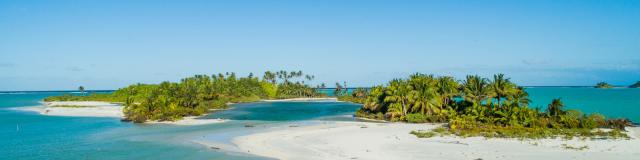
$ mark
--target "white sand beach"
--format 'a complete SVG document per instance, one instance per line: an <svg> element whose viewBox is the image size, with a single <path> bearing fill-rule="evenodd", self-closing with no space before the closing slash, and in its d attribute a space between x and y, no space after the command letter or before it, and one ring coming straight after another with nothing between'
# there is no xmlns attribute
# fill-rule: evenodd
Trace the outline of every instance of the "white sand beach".
<svg viewBox="0 0 640 160"><path fill-rule="evenodd" d="M123 109L125 108L122 105L115 103L92 101L63 101L61 102L43 102L41 106L21 107L15 109L19 110L36 112L43 115L54 116L86 117L103 117L124 118ZM220 119L197 119L200 117L194 116L189 117L184 117L183 119L176 121L150 121L144 123L153 124L160 124L183 125L201 125L219 123L225 122L228 120ZM68 107L70 106L78 106L76 107ZM60 106L67 106L65 107L58 107Z"/></svg>
<svg viewBox="0 0 640 160"><path fill-rule="evenodd" d="M123 110L123 106L118 104L105 102L87 101L72 101L67 102L43 102L43 105L39 106L25 107L17 108L21 110L33 111L37 112L43 115L56 116L64 116L87 117L105 117L124 118ZM78 106L76 107L55 107L57 106Z"/></svg>
<svg viewBox="0 0 640 160"><path fill-rule="evenodd" d="M536 160L545 159L549 160L582 159L606 160L623 159L637 159L640 155L640 141L638 137L638 128L632 128L628 134L634 138L630 140L581 140L576 138L572 140L554 139L530 140L502 139L486 139L481 137L463 138L449 136L443 137L419 138L408 133L414 130L428 130L439 126L435 124L378 123L358 122L324 122L323 124L303 127L286 128L278 130L238 137L232 141L243 152L256 155L281 159L386 159L400 159L404 160L417 159L439 159L466 160L481 159L485 160L496 159L515 159ZM584 150L568 148L579 148L587 146Z"/></svg>

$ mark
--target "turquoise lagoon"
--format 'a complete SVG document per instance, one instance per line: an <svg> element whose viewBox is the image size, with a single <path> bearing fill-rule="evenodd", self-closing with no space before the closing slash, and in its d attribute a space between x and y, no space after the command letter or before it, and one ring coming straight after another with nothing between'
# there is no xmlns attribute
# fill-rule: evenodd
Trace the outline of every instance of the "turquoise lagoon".
<svg viewBox="0 0 640 160"><path fill-rule="evenodd" d="M211 149L197 142L211 142L223 144L228 144L233 137L264 131L270 128L294 124L299 125L316 124L317 120L328 121L354 121L351 115L360 106L356 104L336 102L269 102L238 104L234 105L232 109L211 114L204 118L223 118L233 120L226 123L196 126L151 125L122 122L118 119L112 118L92 118L43 116L35 113L20 111L12 108L38 105L38 101L47 96L64 94L66 92L0 92L0 159L233 159L268 159L245 154ZM640 89L610 89L542 87L540 88L527 88L532 100L532 106L538 106L543 108L554 98L562 98L569 109L580 109L587 113L594 112L600 112L609 117L626 117L640 123ZM246 128L247 123L256 127Z"/></svg>

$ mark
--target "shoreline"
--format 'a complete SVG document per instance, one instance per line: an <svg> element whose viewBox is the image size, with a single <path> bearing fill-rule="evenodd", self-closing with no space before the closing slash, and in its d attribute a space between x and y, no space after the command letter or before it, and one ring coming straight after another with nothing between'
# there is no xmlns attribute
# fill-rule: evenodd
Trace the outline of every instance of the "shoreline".
<svg viewBox="0 0 640 160"><path fill-rule="evenodd" d="M103 117L124 119L123 108L125 107L117 103L94 101L58 101L56 102L41 102L41 106L30 106L13 108L17 110L32 112L36 112L41 115L50 116L81 117ZM197 119L206 115L207 114L200 116L189 116L177 121L148 121L141 124L158 124L181 125L200 125L220 123L230 121L223 119ZM55 107L57 106L67 106L65 107ZM76 107L69 107L71 106L78 106Z"/></svg>
<svg viewBox="0 0 640 160"><path fill-rule="evenodd" d="M428 130L438 127L438 124L379 123L363 122L331 122L322 124L262 132L233 138L232 142L244 153L279 159L479 159L607 159L633 159L640 155L640 133L640 127L629 127L627 132L632 139L582 140L578 138L567 140L561 138L549 139L528 139L524 140L500 138L487 139L483 137L469 137L465 138L450 136L423 138L419 138L408 133L414 130Z"/></svg>
<svg viewBox="0 0 640 160"><path fill-rule="evenodd" d="M82 117L100 117L125 119L123 112L124 106L119 103L96 101L55 101L53 102L39 102L42 104L38 106L32 106L18 107L13 109L22 111L35 112L41 115L50 116ZM183 117L183 119L176 121L148 121L141 124L158 124L181 125L200 125L220 123L231 121L226 119L197 119L207 115L207 114L199 116L191 116ZM265 100L261 100L256 102L340 102L335 97L330 97L326 98L293 98L287 99ZM213 112L228 109L213 109L209 111ZM233 105L239 103L227 103L227 105ZM67 106L65 107L55 107L57 106ZM78 106L76 107L68 107L70 106ZM251 103L256 103L254 102L248 102Z"/></svg>
<svg viewBox="0 0 640 160"><path fill-rule="evenodd" d="M115 103L106 102L90 101L62 101L58 102L39 102L42 104L38 106L22 107L14 108L18 110L37 112L39 114L49 116L58 116L81 117L103 117L120 118L124 118L124 115L122 111L124 108L123 106ZM66 107L55 107L57 106L68 106ZM68 107L70 106L77 106L75 107Z"/></svg>

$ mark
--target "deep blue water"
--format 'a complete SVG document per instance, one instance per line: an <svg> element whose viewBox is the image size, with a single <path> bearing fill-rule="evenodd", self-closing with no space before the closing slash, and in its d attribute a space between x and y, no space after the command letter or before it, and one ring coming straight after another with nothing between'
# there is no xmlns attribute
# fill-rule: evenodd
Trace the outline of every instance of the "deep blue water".
<svg viewBox="0 0 640 160"><path fill-rule="evenodd" d="M43 116L35 113L14 110L10 108L38 105L38 101L50 95L60 95L64 92L23 92L11 94L0 93L0 159L161 159L266 159L245 154L225 152L210 149L194 142L194 140L205 140L225 143L235 136L248 134L261 131L265 128L290 123L305 123L309 120L341 120L352 121L351 115L360 106L355 104L334 102L270 102L241 104L233 105L232 109L211 114L205 118L224 118L233 120L226 123L196 126L149 125L121 122L115 118L92 118ZM640 123L640 89L606 89L584 88L528 88L534 106L545 107L554 98L562 98L569 109L580 109L587 113L594 112L600 112L609 117L626 117ZM245 128L244 124L251 124L257 127Z"/></svg>

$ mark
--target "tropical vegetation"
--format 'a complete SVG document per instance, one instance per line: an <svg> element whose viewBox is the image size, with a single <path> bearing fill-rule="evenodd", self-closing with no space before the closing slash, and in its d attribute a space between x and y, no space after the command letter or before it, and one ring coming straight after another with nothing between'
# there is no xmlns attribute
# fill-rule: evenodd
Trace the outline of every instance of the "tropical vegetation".
<svg viewBox="0 0 640 160"><path fill-rule="evenodd" d="M595 88L600 88L604 89L613 88L613 86L605 82L600 82L596 84Z"/></svg>
<svg viewBox="0 0 640 160"><path fill-rule="evenodd" d="M629 86L629 88L640 88L640 81L637 81L637 82Z"/></svg>
<svg viewBox="0 0 640 160"><path fill-rule="evenodd" d="M316 92L316 89L311 87L306 83L313 80L314 76L305 74L301 71L279 71L275 72L267 71L261 79L251 74L245 77L239 77L234 73L229 73L213 75L209 76L205 75L199 75L185 78L178 82L172 82L166 81L159 84L136 84L123 88L119 89L112 93L103 94L75 95L67 95L47 97L44 101L98 101L119 102L125 105L124 112L125 116L125 120L136 122L143 122L151 120L164 121L173 121L178 120L185 116L196 116L204 114L213 109L222 109L227 108L229 103L250 102L257 101L261 99L272 99L302 97L312 97L323 96Z"/></svg>
<svg viewBox="0 0 640 160"><path fill-rule="evenodd" d="M363 104L363 107L358 110L355 115L363 118L393 121L403 121L413 123L435 122L446 123L446 128L440 132L462 136L508 137L529 138L542 138L562 135L568 137L576 136L605 137L626 137L621 131L632 123L625 119L606 119L603 115L595 113L585 114L577 110L566 110L561 99L555 99L543 110L529 106L530 100L528 94L524 88L512 82L502 74L495 75L490 79L474 75L470 75L460 81L448 76L437 77L432 75L420 74L414 74L406 79L392 79L388 84L375 86L368 90L358 91L363 93L345 95L339 99ZM424 133L416 131L415 135L432 136L432 133ZM598 128L612 128L612 131L593 131Z"/></svg>

